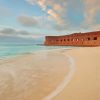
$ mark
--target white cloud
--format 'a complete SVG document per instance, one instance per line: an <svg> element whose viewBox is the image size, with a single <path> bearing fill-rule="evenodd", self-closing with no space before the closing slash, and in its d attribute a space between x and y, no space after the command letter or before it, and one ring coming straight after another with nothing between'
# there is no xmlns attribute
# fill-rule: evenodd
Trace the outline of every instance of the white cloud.
<svg viewBox="0 0 100 100"><path fill-rule="evenodd" d="M55 28L57 30L62 30L60 31L65 30L63 31L72 29L74 30L75 28L78 29L80 28L81 29L83 28L84 30L86 26L88 30L88 28L91 29L89 28L94 29L98 29L99 25L98 26L95 22L95 17L97 13L100 13L100 0L26 0L29 4L34 5L38 5L46 14L47 12L48 17L47 15L48 21L52 21L52 25L54 29ZM74 25L74 26L70 23L74 23L67 19L68 15L67 17L68 12L66 11L70 10L68 6L72 6L70 7L75 10L77 14L77 11L81 8L81 4L83 8L82 9L84 16L84 20L80 22L81 24L80 26ZM84 11L83 9L84 7ZM80 16L82 16L81 14ZM72 17L74 17L73 15Z"/></svg>
<svg viewBox="0 0 100 100"><path fill-rule="evenodd" d="M53 19L55 23L56 21L56 23L61 25L64 24L64 19L62 18L65 14L64 15L65 8L67 11L66 7L67 9L67 0L25 0L28 2L33 5L34 4L36 4L41 7L41 9L47 13L50 19L51 17L52 21ZM48 8L49 7L51 8Z"/></svg>
<svg viewBox="0 0 100 100"><path fill-rule="evenodd" d="M21 15L20 17L19 15L17 19L20 24L24 26L32 27L37 25L38 24L38 20L34 17L27 16L25 15Z"/></svg>
<svg viewBox="0 0 100 100"><path fill-rule="evenodd" d="M58 23L56 24L62 25L64 23L63 20L59 15L60 14L57 14L54 10L50 9L51 10L47 10L49 11L47 12L51 18L52 19Z"/></svg>
<svg viewBox="0 0 100 100"><path fill-rule="evenodd" d="M43 10L45 11L47 7L46 6L46 0L40 0L37 2L38 4L42 9Z"/></svg>
<svg viewBox="0 0 100 100"><path fill-rule="evenodd" d="M89 27L94 26L95 28L95 23L94 25L95 21L95 17L97 13L100 13L100 0L91 0L93 1L89 0L84 0L85 9L84 10L84 16L85 18L83 24L84 25L91 26ZM97 25L96 24L96 26L97 26Z"/></svg>

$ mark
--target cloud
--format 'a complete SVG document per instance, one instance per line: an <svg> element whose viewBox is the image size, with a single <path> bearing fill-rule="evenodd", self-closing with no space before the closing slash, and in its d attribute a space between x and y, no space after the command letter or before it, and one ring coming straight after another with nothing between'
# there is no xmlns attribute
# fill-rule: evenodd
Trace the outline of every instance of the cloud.
<svg viewBox="0 0 100 100"><path fill-rule="evenodd" d="M37 0L24 0L27 1L29 4L34 5L36 1Z"/></svg>
<svg viewBox="0 0 100 100"><path fill-rule="evenodd" d="M84 12L84 19L85 17L83 24L83 25L92 26L94 25L95 27L94 22L95 24L95 17L97 13L100 13L100 0L91 0L93 1L89 0L84 0L84 2L83 2L85 7Z"/></svg>
<svg viewBox="0 0 100 100"><path fill-rule="evenodd" d="M49 26L47 25L46 24L47 24L47 17L43 16L31 16L25 15L21 15L17 17L17 21L23 26L28 27L34 27L39 28L46 27L45 28ZM46 25L45 27L44 24Z"/></svg>
<svg viewBox="0 0 100 100"><path fill-rule="evenodd" d="M44 36L46 34L37 34L39 33L35 34L34 32L34 34L31 32L29 32L25 30L20 30L12 28L0 28L0 36L14 37L28 38L39 38Z"/></svg>
<svg viewBox="0 0 100 100"><path fill-rule="evenodd" d="M37 2L38 4L42 9L43 10L45 11L47 7L46 6L46 0L40 0Z"/></svg>
<svg viewBox="0 0 100 100"><path fill-rule="evenodd" d="M63 10L62 6L58 4L54 4L53 9L56 11L62 11Z"/></svg>
<svg viewBox="0 0 100 100"><path fill-rule="evenodd" d="M66 9L67 6L66 3L67 5L66 1L68 0L26 0L27 2L33 5L35 4L41 7L42 10L48 14L48 18L52 19L53 20L55 21L53 22L57 22L55 23L61 25L64 24L64 19L63 18L65 9Z"/></svg>
<svg viewBox="0 0 100 100"><path fill-rule="evenodd" d="M22 25L28 27L32 27L38 25L38 21L35 17L31 17L26 15L20 15L22 16L18 16L17 21Z"/></svg>
<svg viewBox="0 0 100 100"><path fill-rule="evenodd" d="M34 5L38 5L41 9L43 11L47 14L48 21L51 21L52 22L51 25L53 28L54 29L60 31L70 30L83 29L98 29L99 25L98 26L96 22L95 21L95 17L97 13L100 13L100 0L74 0L75 1L71 0L26 0L28 3L34 6ZM78 16L82 16L82 20L80 20L81 21L77 23L81 23L79 25L75 25L75 23L74 18L75 20L74 12L72 17L71 14L70 11L70 10L72 10L72 8L77 15L77 13L82 14ZM72 23L72 20L68 19L68 17L70 17L70 15L72 19L73 18L74 23L73 21ZM78 18L77 21L79 21L79 20ZM69 16L67 15L69 14ZM80 12L82 13L79 13Z"/></svg>
<svg viewBox="0 0 100 100"><path fill-rule="evenodd" d="M56 24L62 25L64 23L62 19L59 14L57 14L54 10L50 9L51 10L47 10L49 11L47 12L51 18L52 19L58 23Z"/></svg>
<svg viewBox="0 0 100 100"><path fill-rule="evenodd" d="M15 35L17 33L16 30L15 30L11 28L4 28L6 29L1 29L0 32L0 34L7 35Z"/></svg>

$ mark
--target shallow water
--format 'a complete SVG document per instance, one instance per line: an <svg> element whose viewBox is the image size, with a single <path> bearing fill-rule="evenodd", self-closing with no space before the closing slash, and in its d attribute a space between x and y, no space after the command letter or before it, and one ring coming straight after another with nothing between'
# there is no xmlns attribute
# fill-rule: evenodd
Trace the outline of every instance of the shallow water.
<svg viewBox="0 0 100 100"><path fill-rule="evenodd" d="M69 72L69 68L70 64L69 59L65 56L57 52L53 53L44 52L40 53L35 53L32 55L33 54L23 56L21 57L17 57L11 60L5 61L0 66L0 100L41 100L46 96L56 89L57 86L63 81L65 77Z"/></svg>
<svg viewBox="0 0 100 100"><path fill-rule="evenodd" d="M15 44L11 45L13 44L3 44L1 45L0 43L0 58L2 59L11 57L22 54L26 53L30 53L38 51L49 50L62 48L66 48L66 49L71 47L63 46L50 46L36 45L32 44L34 45L30 44L29 45L25 44L23 45L21 44L22 45L17 44L13 45Z"/></svg>

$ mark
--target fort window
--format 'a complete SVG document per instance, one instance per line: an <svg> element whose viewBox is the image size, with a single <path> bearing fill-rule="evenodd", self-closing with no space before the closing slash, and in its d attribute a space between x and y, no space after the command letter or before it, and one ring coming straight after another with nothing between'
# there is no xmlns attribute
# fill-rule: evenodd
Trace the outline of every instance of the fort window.
<svg viewBox="0 0 100 100"><path fill-rule="evenodd" d="M61 41L62 43L62 40Z"/></svg>
<svg viewBox="0 0 100 100"><path fill-rule="evenodd" d="M97 37L94 37L94 40L97 40Z"/></svg>
<svg viewBox="0 0 100 100"><path fill-rule="evenodd" d="M90 40L90 38L87 39Z"/></svg>
<svg viewBox="0 0 100 100"><path fill-rule="evenodd" d="M66 39L63 40L66 41Z"/></svg>
<svg viewBox="0 0 100 100"><path fill-rule="evenodd" d="M76 40L77 41L79 41L78 37Z"/></svg>
<svg viewBox="0 0 100 100"><path fill-rule="evenodd" d="M69 39L66 40L69 41Z"/></svg>

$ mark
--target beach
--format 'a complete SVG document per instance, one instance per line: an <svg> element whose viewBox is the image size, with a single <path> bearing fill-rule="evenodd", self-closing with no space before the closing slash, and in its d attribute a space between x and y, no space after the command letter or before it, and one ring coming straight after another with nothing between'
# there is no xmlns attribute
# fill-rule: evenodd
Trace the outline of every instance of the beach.
<svg viewBox="0 0 100 100"><path fill-rule="evenodd" d="M53 99L51 100L100 100L100 93L99 95L100 91L100 47L89 48L85 47L87 48L78 48L64 53L65 55L69 55L74 58L76 65L76 71L73 78L70 82L59 95L58 95Z"/></svg>
<svg viewBox="0 0 100 100"><path fill-rule="evenodd" d="M0 100L100 100L100 94L99 96L100 88L100 47L77 47L79 48L67 49L63 49L47 51L34 53L29 53L14 57L4 60L0 60Z"/></svg>

